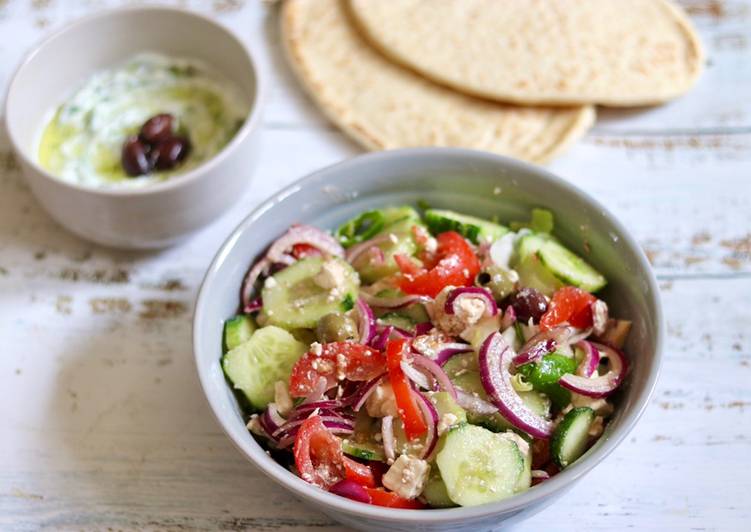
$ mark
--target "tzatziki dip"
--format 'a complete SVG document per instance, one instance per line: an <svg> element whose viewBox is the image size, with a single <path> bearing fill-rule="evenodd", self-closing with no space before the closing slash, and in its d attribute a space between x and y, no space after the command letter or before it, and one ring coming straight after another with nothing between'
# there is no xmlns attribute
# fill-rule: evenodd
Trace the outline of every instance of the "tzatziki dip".
<svg viewBox="0 0 751 532"><path fill-rule="evenodd" d="M162 181L195 168L215 155L227 145L242 125L249 111L248 101L234 84L211 70L201 62L153 53L143 53L134 56L123 63L94 74L51 114L39 139L38 160L42 167L63 181L94 187L141 187ZM143 124L156 115L169 116L175 135L186 142L189 153L179 165L163 171L158 164L139 176L129 175L123 167L124 142L137 140Z"/></svg>

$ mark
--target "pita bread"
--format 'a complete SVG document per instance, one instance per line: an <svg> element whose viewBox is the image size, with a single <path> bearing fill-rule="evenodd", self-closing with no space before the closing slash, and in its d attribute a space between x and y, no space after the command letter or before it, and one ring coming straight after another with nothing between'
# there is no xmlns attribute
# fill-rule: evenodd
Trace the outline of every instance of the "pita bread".
<svg viewBox="0 0 751 532"><path fill-rule="evenodd" d="M565 105L592 103L613 106L631 106L661 103L685 93L697 80L702 70L703 54L698 36L680 8L665 0L349 0L353 18L369 40L391 58L414 69L429 78L463 92L491 99L522 104Z"/></svg>
<svg viewBox="0 0 751 532"><path fill-rule="evenodd" d="M387 60L360 37L350 20L343 0L287 0L282 7L282 36L290 63L307 90L330 119L360 144L372 150L425 146L449 146L481 149L536 162L547 161L584 134L594 121L594 110L588 106L563 109L514 107L469 97L441 87Z"/></svg>

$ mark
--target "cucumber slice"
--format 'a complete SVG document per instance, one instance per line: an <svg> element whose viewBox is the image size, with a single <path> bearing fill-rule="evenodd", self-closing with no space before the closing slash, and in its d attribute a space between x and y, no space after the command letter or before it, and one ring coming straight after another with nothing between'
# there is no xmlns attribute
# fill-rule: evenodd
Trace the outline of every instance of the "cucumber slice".
<svg viewBox="0 0 751 532"><path fill-rule="evenodd" d="M519 285L525 287L534 288L549 297L553 295L555 291L564 286L563 282L544 266L542 262L535 253L524 258L520 258L519 262L514 266L519 276Z"/></svg>
<svg viewBox="0 0 751 532"><path fill-rule="evenodd" d="M413 207L407 206L385 208L381 211L384 217L384 228L381 232L411 232L412 226L416 225L423 226L423 223L418 212Z"/></svg>
<svg viewBox="0 0 751 532"><path fill-rule="evenodd" d="M532 453L532 448L530 443L526 456L524 458L524 462L522 472L514 489L516 493L523 492L530 488L532 479L531 475Z"/></svg>
<svg viewBox="0 0 751 532"><path fill-rule="evenodd" d="M589 292L595 292L603 288L607 283L605 278L584 260L553 239L544 243L538 251L538 255L543 264L558 277L571 284Z"/></svg>
<svg viewBox="0 0 751 532"><path fill-rule="evenodd" d="M386 461L382 446L378 446L370 443L359 443L346 439L342 441L342 449L344 453L357 458L370 461Z"/></svg>
<svg viewBox="0 0 751 532"><path fill-rule="evenodd" d="M391 325L410 332L414 332L415 322L408 317L401 314L397 312L390 312L385 314L379 318L379 321L385 325Z"/></svg>
<svg viewBox="0 0 751 532"><path fill-rule="evenodd" d="M224 328L224 342L226 351L231 350L250 339L251 336L257 327L252 317L248 315L238 315L226 320Z"/></svg>
<svg viewBox="0 0 751 532"><path fill-rule="evenodd" d="M424 305L420 303L416 303L400 309L396 312L401 315L409 319L416 324L419 323L423 323L431 321L429 316L426 310Z"/></svg>
<svg viewBox="0 0 751 532"><path fill-rule="evenodd" d="M550 448L553 461L563 469L578 459L586 450L589 437L588 432L595 418L595 412L587 407L577 407L568 412L557 427L551 439Z"/></svg>
<svg viewBox="0 0 751 532"><path fill-rule="evenodd" d="M279 380L288 381L294 363L307 351L308 346L298 341L286 330L273 326L266 326L254 332L250 339L231 350L222 358L222 366L225 374L232 383L234 388L243 392L254 409L264 409L274 398L274 383Z"/></svg>
<svg viewBox="0 0 751 532"><path fill-rule="evenodd" d="M448 392L432 392L427 395L435 407L438 414L439 420L443 420L445 414L451 414L456 418L451 425L457 425L461 423L465 423L467 419L466 413L464 409L458 405Z"/></svg>
<svg viewBox="0 0 751 532"><path fill-rule="evenodd" d="M504 226L472 216L460 214L450 210L428 209L425 213L425 221L431 233L436 234L447 231L455 231L476 244L482 241L491 242L496 240L510 231Z"/></svg>
<svg viewBox="0 0 751 532"><path fill-rule="evenodd" d="M436 457L436 462L450 498L454 502L462 506L473 506L501 500L513 495L524 467L524 457L515 442L508 438L503 438L481 427L465 424L454 429L447 434L443 447Z"/></svg>
<svg viewBox="0 0 751 532"><path fill-rule="evenodd" d="M384 257L384 261L374 261L369 253L364 253L354 261L353 265L364 282L368 284L371 284L382 278L393 274L399 271L398 265L394 259L394 255L398 254L408 256L412 256L418 250L409 232L399 232L388 229L389 233L394 235L394 237L378 244L377 246L383 253Z"/></svg>
<svg viewBox="0 0 751 532"><path fill-rule="evenodd" d="M421 495L421 497L429 506L436 508L444 508L455 507L458 505L453 502L449 496L446 486L440 475L440 473L437 468L432 468L430 475Z"/></svg>
<svg viewBox="0 0 751 532"><path fill-rule="evenodd" d="M529 233L523 236L518 240L517 247L517 252L520 262L530 256L536 255L537 252L547 241L553 238L546 234Z"/></svg>
<svg viewBox="0 0 751 532"><path fill-rule="evenodd" d="M325 260L320 257L311 257L299 261L272 276L273 282L266 282L262 291L262 297L264 305L261 315L266 324L279 326L287 329L314 328L317 322L323 316L333 312L348 311L358 296L359 280L357 274L347 262L338 258L325 259L338 262L344 274L344 279L335 294L332 290L324 289L315 282L315 276L320 272Z"/></svg>

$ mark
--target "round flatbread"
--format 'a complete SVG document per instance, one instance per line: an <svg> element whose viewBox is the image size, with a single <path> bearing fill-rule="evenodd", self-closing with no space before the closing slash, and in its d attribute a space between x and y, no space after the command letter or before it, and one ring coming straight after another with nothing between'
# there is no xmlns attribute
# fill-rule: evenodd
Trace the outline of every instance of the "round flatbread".
<svg viewBox="0 0 751 532"><path fill-rule="evenodd" d="M448 146L481 149L536 162L545 162L583 135L594 121L594 110L588 106L563 109L514 107L469 97L435 84L408 70L389 61L363 40L352 24L343 0L287 0L282 7L282 36L291 65L307 90L330 119L360 144L372 150L427 146Z"/></svg>
<svg viewBox="0 0 751 532"><path fill-rule="evenodd" d="M664 0L349 0L353 18L369 40L391 58L418 71L429 78L466 93L501 101L529 104L564 105L591 103L613 106L634 106L660 103L685 93L698 78L702 70L703 54L698 37L684 13L676 6Z"/></svg>

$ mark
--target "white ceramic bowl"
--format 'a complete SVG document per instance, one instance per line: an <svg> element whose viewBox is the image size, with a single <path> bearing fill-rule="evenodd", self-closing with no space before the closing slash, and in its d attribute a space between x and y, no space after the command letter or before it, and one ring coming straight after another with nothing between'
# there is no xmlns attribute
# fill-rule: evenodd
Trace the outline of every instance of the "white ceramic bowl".
<svg viewBox="0 0 751 532"><path fill-rule="evenodd" d="M262 89L256 64L247 48L228 30L210 19L188 11L163 7L136 7L104 11L76 21L51 35L35 48L20 66L11 82L6 101L5 114L9 136L34 195L52 217L75 234L101 244L124 248L157 248L173 244L221 215L239 197L249 182L255 161L261 111ZM84 186L62 181L49 174L37 162L38 138L51 109L55 108L93 73L146 50L200 60L210 65L239 87L251 108L244 124L229 144L219 153L198 167L159 183L137 189L107 189Z"/></svg>
<svg viewBox="0 0 751 532"><path fill-rule="evenodd" d="M369 530L487 530L510 524L544 508L562 494L614 449L628 434L645 408L657 379L664 325L657 286L650 267L640 247L617 220L592 198L541 168L491 154L459 149L428 148L390 151L361 156L317 172L289 186L263 203L241 223L221 248L208 271L198 297L194 319L194 350L199 377L210 406L220 423L239 450L265 474L324 513L352 527ZM572 249L586 256L610 281L603 294L614 315L634 322L625 348L632 367L620 395L614 415L601 439L580 459L555 477L521 494L496 503L474 507L434 510L397 510L362 504L326 492L303 481L272 460L246 429L241 412L220 368L223 322L238 311L240 285L249 266L261 252L293 223L300 222L330 229L363 210L416 202L423 199L433 206L486 217L497 215L503 220L525 219L532 207L540 206L553 210L556 220L555 234Z"/></svg>

